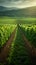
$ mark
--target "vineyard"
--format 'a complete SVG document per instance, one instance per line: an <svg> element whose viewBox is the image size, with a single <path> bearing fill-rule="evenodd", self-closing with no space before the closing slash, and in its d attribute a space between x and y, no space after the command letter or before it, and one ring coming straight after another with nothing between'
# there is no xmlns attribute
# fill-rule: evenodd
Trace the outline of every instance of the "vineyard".
<svg viewBox="0 0 36 65"><path fill-rule="evenodd" d="M32 45L33 43L33 45L36 49L36 43L35 45L36 41L36 25L21 25L21 28L23 32L27 38L30 42Z"/></svg>
<svg viewBox="0 0 36 65"><path fill-rule="evenodd" d="M33 65L36 65L36 25L34 24L30 25L32 24L1 24L0 27L0 65L31 65L29 64Z"/></svg>
<svg viewBox="0 0 36 65"><path fill-rule="evenodd" d="M0 25L0 50L1 52L1 48L5 45L7 40L8 40L14 29L14 26L17 27L14 25L9 25L5 24L7 25ZM12 30L12 31L11 32L11 30Z"/></svg>

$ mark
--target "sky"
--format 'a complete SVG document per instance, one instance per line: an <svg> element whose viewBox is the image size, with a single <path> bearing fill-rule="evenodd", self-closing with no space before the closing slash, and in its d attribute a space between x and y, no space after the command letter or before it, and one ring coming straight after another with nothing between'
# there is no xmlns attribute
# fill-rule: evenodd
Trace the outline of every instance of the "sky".
<svg viewBox="0 0 36 65"><path fill-rule="evenodd" d="M0 0L0 6L8 7L12 7L23 8L34 6L36 6L36 0Z"/></svg>

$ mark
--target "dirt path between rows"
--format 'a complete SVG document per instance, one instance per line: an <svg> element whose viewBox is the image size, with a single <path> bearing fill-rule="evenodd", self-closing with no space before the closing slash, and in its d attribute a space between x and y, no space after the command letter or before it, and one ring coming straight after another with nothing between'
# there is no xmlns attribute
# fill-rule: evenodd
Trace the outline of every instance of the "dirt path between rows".
<svg viewBox="0 0 36 65"><path fill-rule="evenodd" d="M23 33L22 34L23 40L25 41L25 45L29 52L33 54L35 53L36 55L36 48L33 47L27 39Z"/></svg>
<svg viewBox="0 0 36 65"><path fill-rule="evenodd" d="M31 52L32 55L36 55L36 48L34 48L34 46L30 44L30 43L24 34L20 28L20 32L25 43L25 47L26 47L30 55Z"/></svg>
<svg viewBox="0 0 36 65"><path fill-rule="evenodd" d="M30 43L24 34L21 29L20 29L20 33L22 35L22 38L24 40L26 49L26 47L29 54L29 57L31 61L31 65L36 65L36 48L33 47ZM19 27L20 28L20 27Z"/></svg>
<svg viewBox="0 0 36 65"><path fill-rule="evenodd" d="M0 62L4 62L6 60L6 56L7 58L11 45L11 41L12 43L15 35L16 29L15 27L15 29L12 33L9 39L6 43L6 44L1 51L0 56Z"/></svg>

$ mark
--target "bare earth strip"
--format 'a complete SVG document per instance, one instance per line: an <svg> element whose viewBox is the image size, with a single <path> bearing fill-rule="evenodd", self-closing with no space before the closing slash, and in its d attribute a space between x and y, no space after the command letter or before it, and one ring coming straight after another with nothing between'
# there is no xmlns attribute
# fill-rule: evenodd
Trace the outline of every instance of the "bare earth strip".
<svg viewBox="0 0 36 65"><path fill-rule="evenodd" d="M30 44L30 43L20 28L20 34L21 34L23 39L25 43L25 47L26 47L29 54L30 60L31 58L31 63L32 65L36 65L36 48L34 48L34 46Z"/></svg>
<svg viewBox="0 0 36 65"><path fill-rule="evenodd" d="M30 43L20 28L20 32L25 43L25 47L28 49L29 53L33 54L31 55L36 55L36 48L34 48L34 46L30 44Z"/></svg>
<svg viewBox="0 0 36 65"><path fill-rule="evenodd" d="M11 46L11 41L12 43L16 32L16 27L15 29L11 35L9 39L6 44L1 51L0 56L0 62L4 62L8 54L9 50Z"/></svg>

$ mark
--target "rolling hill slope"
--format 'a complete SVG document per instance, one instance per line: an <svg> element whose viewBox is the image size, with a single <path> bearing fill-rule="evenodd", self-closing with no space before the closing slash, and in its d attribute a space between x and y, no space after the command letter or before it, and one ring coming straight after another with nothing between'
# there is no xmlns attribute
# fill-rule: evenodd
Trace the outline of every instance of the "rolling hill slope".
<svg viewBox="0 0 36 65"><path fill-rule="evenodd" d="M32 7L31 7L20 9L7 9L7 8L1 11L0 12L0 16L5 16L18 17L36 17L36 6ZM2 7L2 9L3 9L3 8Z"/></svg>

